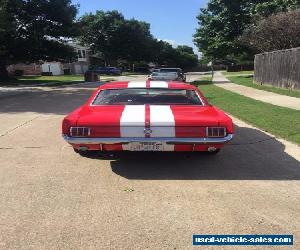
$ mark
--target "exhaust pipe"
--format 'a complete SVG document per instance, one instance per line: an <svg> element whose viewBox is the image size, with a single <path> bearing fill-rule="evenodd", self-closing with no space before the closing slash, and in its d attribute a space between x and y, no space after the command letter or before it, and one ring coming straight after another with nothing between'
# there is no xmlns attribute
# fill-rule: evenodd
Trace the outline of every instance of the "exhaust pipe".
<svg viewBox="0 0 300 250"><path fill-rule="evenodd" d="M209 147L208 150L208 152L214 152L218 149L214 147L213 147Z"/></svg>
<svg viewBox="0 0 300 250"><path fill-rule="evenodd" d="M82 146L78 148L80 149L78 150L85 152L89 150L89 148L87 147Z"/></svg>

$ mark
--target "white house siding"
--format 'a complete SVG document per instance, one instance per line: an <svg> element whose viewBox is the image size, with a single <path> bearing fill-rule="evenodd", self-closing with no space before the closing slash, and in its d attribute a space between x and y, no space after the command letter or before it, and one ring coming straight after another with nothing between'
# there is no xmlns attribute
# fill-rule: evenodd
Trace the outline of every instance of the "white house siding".
<svg viewBox="0 0 300 250"><path fill-rule="evenodd" d="M52 72L53 75L62 75L64 74L62 64L59 62L47 62L43 64L42 65L42 71L43 73Z"/></svg>

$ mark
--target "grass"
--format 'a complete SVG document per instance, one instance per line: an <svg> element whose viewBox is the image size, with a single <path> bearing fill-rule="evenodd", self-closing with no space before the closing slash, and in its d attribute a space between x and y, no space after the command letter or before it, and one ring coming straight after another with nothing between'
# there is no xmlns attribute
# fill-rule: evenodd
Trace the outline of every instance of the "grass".
<svg viewBox="0 0 300 250"><path fill-rule="evenodd" d="M274 106L274 105L258 101L232 92L223 89L211 84L203 84L203 81L195 81L193 84L198 86L207 98L211 104L215 105L232 115L267 132L269 132L276 136L289 140L300 145L300 111L282 107Z"/></svg>
<svg viewBox="0 0 300 250"><path fill-rule="evenodd" d="M280 88L275 87L266 85L261 85L254 82L253 81L253 76L237 75L235 76L227 76L228 79L232 82L236 84L243 85L249 87L255 88L256 89L263 90L279 94L288 96L300 98L300 91Z"/></svg>
<svg viewBox="0 0 300 250"><path fill-rule="evenodd" d="M122 76L128 76L143 75L148 75L148 73L144 73L132 72L122 72Z"/></svg>
<svg viewBox="0 0 300 250"><path fill-rule="evenodd" d="M229 72L223 71L225 72L221 72L226 76L230 76L243 75L253 75L254 73L254 71L245 71L233 72Z"/></svg>
<svg viewBox="0 0 300 250"><path fill-rule="evenodd" d="M33 85L54 86L66 85L85 82L84 81L84 76L82 75L63 75L59 76L24 76L18 77L14 79L11 79L0 81L0 86L17 86L21 85L24 86L29 85L27 86ZM108 77L104 76L100 76L100 80L107 81L113 81L114 79L112 76Z"/></svg>
<svg viewBox="0 0 300 250"><path fill-rule="evenodd" d="M36 85L41 84L58 85L72 84L77 83L84 82L84 77L81 75L64 75L60 76L26 76L16 77L16 79L11 79L1 82L1 85L10 85L8 86L17 85L15 86L22 85Z"/></svg>
<svg viewBox="0 0 300 250"><path fill-rule="evenodd" d="M213 83L212 81L212 77L202 77L201 80L199 80L195 82L194 82L190 84L195 84L196 82L197 86L207 85L211 85Z"/></svg>

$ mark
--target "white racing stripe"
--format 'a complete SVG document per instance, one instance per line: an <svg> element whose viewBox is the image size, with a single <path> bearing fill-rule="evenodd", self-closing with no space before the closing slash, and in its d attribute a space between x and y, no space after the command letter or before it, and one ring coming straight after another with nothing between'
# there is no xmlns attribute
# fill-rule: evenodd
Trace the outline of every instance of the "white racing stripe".
<svg viewBox="0 0 300 250"><path fill-rule="evenodd" d="M128 84L128 88L146 88L146 81L130 81Z"/></svg>
<svg viewBox="0 0 300 250"><path fill-rule="evenodd" d="M150 88L168 88L168 83L165 81L150 81Z"/></svg>
<svg viewBox="0 0 300 250"><path fill-rule="evenodd" d="M127 105L129 106L125 106L125 108L122 114L120 121L120 131L121 137L144 137L145 119L145 106L143 105L131 105L133 106ZM126 144L122 145L123 150L130 150L130 145Z"/></svg>
<svg viewBox="0 0 300 250"><path fill-rule="evenodd" d="M120 127L121 137L144 137L145 119L145 106L143 105L127 105L129 106L125 106L125 108L122 114L120 121Z"/></svg>
<svg viewBox="0 0 300 250"><path fill-rule="evenodd" d="M152 132L151 137L175 137L175 119L172 111L170 107L171 106L150 105L150 124ZM170 145L166 144L164 146L164 151L174 151L174 145Z"/></svg>

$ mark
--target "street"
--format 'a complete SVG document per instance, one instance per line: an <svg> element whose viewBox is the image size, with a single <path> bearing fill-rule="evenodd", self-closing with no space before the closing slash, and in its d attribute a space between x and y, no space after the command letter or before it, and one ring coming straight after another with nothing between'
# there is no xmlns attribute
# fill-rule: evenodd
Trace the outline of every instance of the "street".
<svg viewBox="0 0 300 250"><path fill-rule="evenodd" d="M236 119L236 139L216 156L204 154L129 154L120 158L104 159L99 157L85 158L73 152L72 148L64 142L61 136L61 121L66 114L85 102L97 84L79 84L74 86L58 87L36 87L29 91L20 92L13 96L5 96L0 98L0 222L0 249L164 249L192 249L192 234L294 234L294 249L299 249L300 225L300 168L298 147L285 145L280 141ZM140 80L146 77L124 77L120 80ZM251 249L263 249L260 247L251 247ZM189 81L195 80L191 75Z"/></svg>

